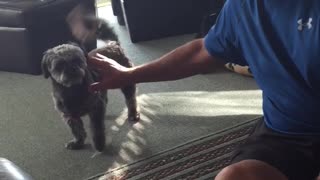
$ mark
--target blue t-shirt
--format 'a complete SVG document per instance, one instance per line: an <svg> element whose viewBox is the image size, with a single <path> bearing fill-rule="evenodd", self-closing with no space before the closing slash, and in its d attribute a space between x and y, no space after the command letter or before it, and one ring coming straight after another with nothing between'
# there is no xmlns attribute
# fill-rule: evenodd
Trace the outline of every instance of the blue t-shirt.
<svg viewBox="0 0 320 180"><path fill-rule="evenodd" d="M263 110L267 126L277 131L292 134L320 134L320 0L228 0L220 14L215 26L214 25L205 38L205 45L209 53L213 56L219 57L231 62L249 66L259 86L263 92Z"/></svg>

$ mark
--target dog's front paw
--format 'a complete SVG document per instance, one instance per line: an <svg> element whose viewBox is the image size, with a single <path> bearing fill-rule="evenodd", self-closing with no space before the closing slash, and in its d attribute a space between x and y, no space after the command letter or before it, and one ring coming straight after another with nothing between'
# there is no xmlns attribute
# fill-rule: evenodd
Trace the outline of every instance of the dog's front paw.
<svg viewBox="0 0 320 180"><path fill-rule="evenodd" d="M130 114L128 116L128 121L133 122L138 122L140 119L140 113L138 112Z"/></svg>
<svg viewBox="0 0 320 180"><path fill-rule="evenodd" d="M69 142L65 145L66 149L73 150L79 150L84 148L84 143L79 141L73 140Z"/></svg>
<svg viewBox="0 0 320 180"><path fill-rule="evenodd" d="M104 134L102 135L94 136L93 139L94 146L95 148L98 152L102 152L105 148L105 138Z"/></svg>

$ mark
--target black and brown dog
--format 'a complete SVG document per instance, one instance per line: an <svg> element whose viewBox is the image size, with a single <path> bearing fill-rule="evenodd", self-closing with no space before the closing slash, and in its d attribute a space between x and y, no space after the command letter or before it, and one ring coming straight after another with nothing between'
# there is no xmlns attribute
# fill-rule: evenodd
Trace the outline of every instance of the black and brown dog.
<svg viewBox="0 0 320 180"><path fill-rule="evenodd" d="M63 118L71 129L74 139L66 144L66 148L74 150L83 148L86 136L85 129L81 117L85 115L89 115L93 138L93 143L96 150L102 152L105 147L105 130L104 123L107 100L107 91L96 93L90 93L88 89L89 85L95 82L99 81L99 73L87 66L87 59L89 54L99 53L116 61L120 64L127 67L132 67L132 64L126 56L117 39L116 35L106 22L93 16L81 16L81 6L75 8L67 19L70 26L71 30L80 30L81 33L73 32L80 45L74 43L63 44L46 51L43 57L42 64L43 73L46 78L51 78L53 91L53 98L56 109L61 113ZM128 120L134 122L138 121L140 117L137 107L136 92L136 85L134 84L121 89L125 97L128 110ZM94 50L88 54L81 46L81 44L92 38L97 38L105 41L105 46Z"/></svg>

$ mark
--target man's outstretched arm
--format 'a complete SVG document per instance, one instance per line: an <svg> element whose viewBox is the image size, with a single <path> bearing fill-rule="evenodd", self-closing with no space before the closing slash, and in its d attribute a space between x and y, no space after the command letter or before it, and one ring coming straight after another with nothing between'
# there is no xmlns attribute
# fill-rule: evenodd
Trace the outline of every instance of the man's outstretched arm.
<svg viewBox="0 0 320 180"><path fill-rule="evenodd" d="M168 81L180 79L203 73L214 72L218 68L222 67L223 65L222 61L210 55L205 47L203 38L183 45L154 61L132 68L127 68L120 65L116 62L99 54L92 55L89 60L89 65L98 69L101 73L103 77L101 82L96 83L90 86L90 91L97 91L105 89L111 89L120 88L130 84L148 82Z"/></svg>

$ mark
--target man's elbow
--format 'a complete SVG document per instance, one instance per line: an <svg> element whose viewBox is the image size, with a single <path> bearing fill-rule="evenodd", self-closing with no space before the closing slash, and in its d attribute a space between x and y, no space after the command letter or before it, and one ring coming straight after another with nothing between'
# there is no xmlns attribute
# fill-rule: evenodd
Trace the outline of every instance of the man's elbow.
<svg viewBox="0 0 320 180"><path fill-rule="evenodd" d="M205 46L204 40L202 39L201 41L197 42L199 46L199 51L198 55L199 67L200 72L198 73L204 74L213 73L222 69L224 69L224 61L216 56L214 56L210 54Z"/></svg>

